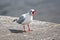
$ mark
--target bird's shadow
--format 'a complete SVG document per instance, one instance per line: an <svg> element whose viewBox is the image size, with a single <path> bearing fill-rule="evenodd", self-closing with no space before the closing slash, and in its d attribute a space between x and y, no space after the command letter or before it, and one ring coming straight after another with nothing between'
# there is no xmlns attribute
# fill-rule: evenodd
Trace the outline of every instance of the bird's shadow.
<svg viewBox="0 0 60 40"><path fill-rule="evenodd" d="M15 33L21 33L26 32L22 30L10 29L9 28L10 32Z"/></svg>

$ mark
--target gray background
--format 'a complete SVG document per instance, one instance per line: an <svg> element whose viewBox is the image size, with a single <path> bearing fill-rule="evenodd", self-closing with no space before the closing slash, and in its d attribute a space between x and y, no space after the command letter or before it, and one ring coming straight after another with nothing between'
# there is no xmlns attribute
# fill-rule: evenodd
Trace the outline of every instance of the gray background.
<svg viewBox="0 0 60 40"><path fill-rule="evenodd" d="M18 17L22 14L26 13L27 12L32 8L33 8L38 11L37 12L37 13L35 17L33 17L37 20L45 21L57 23L60 23L60 0L0 0L0 15L11 16L17 16Z"/></svg>

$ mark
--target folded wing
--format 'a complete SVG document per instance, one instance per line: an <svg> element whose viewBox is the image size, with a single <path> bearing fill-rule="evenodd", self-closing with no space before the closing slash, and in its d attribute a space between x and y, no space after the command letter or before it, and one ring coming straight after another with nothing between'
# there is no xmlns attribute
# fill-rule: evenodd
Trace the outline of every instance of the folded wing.
<svg viewBox="0 0 60 40"><path fill-rule="evenodd" d="M24 22L25 18L26 17L22 16L17 20L17 23L22 24Z"/></svg>

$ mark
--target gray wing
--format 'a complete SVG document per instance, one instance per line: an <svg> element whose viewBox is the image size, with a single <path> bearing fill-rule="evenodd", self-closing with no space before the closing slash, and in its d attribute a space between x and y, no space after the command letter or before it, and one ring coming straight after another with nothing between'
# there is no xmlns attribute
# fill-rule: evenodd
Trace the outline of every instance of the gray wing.
<svg viewBox="0 0 60 40"><path fill-rule="evenodd" d="M22 16L17 20L17 23L22 24L20 23L24 22L25 18L26 17Z"/></svg>

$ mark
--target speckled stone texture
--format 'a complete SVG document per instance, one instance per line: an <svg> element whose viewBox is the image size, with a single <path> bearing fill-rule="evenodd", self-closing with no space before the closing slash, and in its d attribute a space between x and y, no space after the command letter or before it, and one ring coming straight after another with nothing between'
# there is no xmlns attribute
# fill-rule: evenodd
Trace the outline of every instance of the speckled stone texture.
<svg viewBox="0 0 60 40"><path fill-rule="evenodd" d="M4 16L0 16L0 40L60 40L60 24L49 22L42 21L34 20L30 25L31 29L33 29L33 31L29 32L24 32L22 31L23 29L22 25L15 22L11 22L15 19L19 17ZM27 31L27 27L26 25L26 29Z"/></svg>

